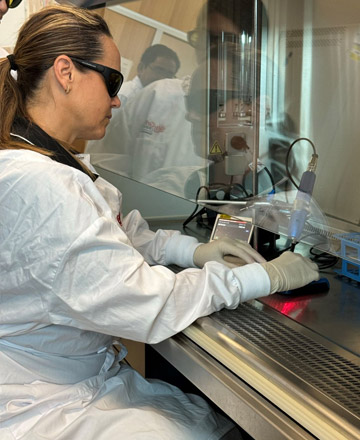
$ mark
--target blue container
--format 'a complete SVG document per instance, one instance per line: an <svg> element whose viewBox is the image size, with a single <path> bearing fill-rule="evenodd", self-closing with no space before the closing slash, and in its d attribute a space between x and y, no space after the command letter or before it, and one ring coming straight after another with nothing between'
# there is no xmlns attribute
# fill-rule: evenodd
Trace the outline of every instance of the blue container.
<svg viewBox="0 0 360 440"><path fill-rule="evenodd" d="M360 233L345 233L335 235L341 242L341 246L340 255L342 259L342 265L341 270L335 271L339 274L345 276L358 282L360 282Z"/></svg>

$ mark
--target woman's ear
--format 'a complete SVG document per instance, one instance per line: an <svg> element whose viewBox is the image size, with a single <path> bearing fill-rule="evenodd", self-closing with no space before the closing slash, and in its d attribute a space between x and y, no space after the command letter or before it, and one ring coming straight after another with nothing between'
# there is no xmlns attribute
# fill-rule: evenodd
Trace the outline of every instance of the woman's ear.
<svg viewBox="0 0 360 440"><path fill-rule="evenodd" d="M64 91L67 95L71 91L71 87L73 82L74 72L74 65L71 59L66 55L59 55L55 60L53 65L55 77L59 85Z"/></svg>

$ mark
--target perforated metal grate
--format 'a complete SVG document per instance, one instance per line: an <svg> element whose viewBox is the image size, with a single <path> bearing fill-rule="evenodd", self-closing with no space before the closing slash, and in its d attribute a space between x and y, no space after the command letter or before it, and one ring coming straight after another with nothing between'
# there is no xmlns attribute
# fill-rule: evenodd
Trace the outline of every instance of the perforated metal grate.
<svg viewBox="0 0 360 440"><path fill-rule="evenodd" d="M237 310L233 311L224 310L212 315L215 320L231 329L250 342L264 353L283 365L303 380L357 416L360 416L360 367L352 362L333 352L326 347L278 321L272 317L260 311L250 304L244 303Z"/></svg>
<svg viewBox="0 0 360 440"><path fill-rule="evenodd" d="M280 36L281 41L285 40L287 49L301 49L304 47L340 47L342 43L346 29L343 25L339 27L313 28L310 35L308 30L300 29L295 30L281 31Z"/></svg>

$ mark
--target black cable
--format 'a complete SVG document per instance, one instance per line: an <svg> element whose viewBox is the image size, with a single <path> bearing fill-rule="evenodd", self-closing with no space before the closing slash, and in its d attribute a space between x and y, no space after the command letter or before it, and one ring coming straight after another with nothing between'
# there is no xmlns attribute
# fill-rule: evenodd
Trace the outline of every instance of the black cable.
<svg viewBox="0 0 360 440"><path fill-rule="evenodd" d="M279 255L280 255L285 252L288 251L292 250L291 249L291 246L289 246L285 248L280 251L279 250Z"/></svg>
<svg viewBox="0 0 360 440"><path fill-rule="evenodd" d="M328 268L330 268L337 264L338 260L339 262L339 257L330 254L326 252L316 250L316 248L312 247L309 252L314 257L310 258L319 266L319 270L324 270Z"/></svg>
<svg viewBox="0 0 360 440"><path fill-rule="evenodd" d="M209 199L210 197L210 193L208 187L204 186L200 186L197 191L195 196L196 206L192 213L189 216L183 223L183 228L185 228L188 223L193 220L196 216L205 211L205 209L206 208L202 207L199 212L197 212L199 207L199 205L197 202L199 195L201 190L204 189L207 191L207 195Z"/></svg>
<svg viewBox="0 0 360 440"><path fill-rule="evenodd" d="M210 187L204 186L204 185L199 187L195 196L196 206L192 213L189 216L183 223L183 228L196 217L201 214L205 212L206 208L201 208L198 212L199 206L197 202L201 190L204 189L206 190L208 199L210 199L211 195L210 191L215 190L218 185L218 190L224 189L225 193L228 193L229 200L231 200L231 191L237 187L237 188L241 189L244 193L245 197L237 198L237 200L245 200L252 197L252 194L248 192L248 191L242 184L238 183L232 183L233 179L233 176L231 176L230 185L225 184L217 182L216 183L212 183ZM271 173L268 168L264 166L263 169L268 175L270 179L274 193L276 192L275 187L275 182L273 177ZM224 204L226 204L227 198L224 199Z"/></svg>
<svg viewBox="0 0 360 440"><path fill-rule="evenodd" d="M285 160L285 166L287 175L289 179L296 188L297 189L299 189L299 187L294 180L289 170L289 159L290 153L292 149L297 142L305 140L306 141L310 143L313 149L313 154L317 154L316 151L315 145L314 144L310 139L303 137L297 139L291 143L287 152Z"/></svg>
<svg viewBox="0 0 360 440"><path fill-rule="evenodd" d="M236 184L231 185L229 195L229 200L242 200L245 198L243 197L239 198L238 196L237 198L233 192L233 191L238 188L242 190L246 197L247 198L251 196L243 185L239 183L234 183Z"/></svg>
<svg viewBox="0 0 360 440"><path fill-rule="evenodd" d="M276 192L275 186L275 182L273 177L271 173L267 167L265 165L263 169L266 173L267 173L270 179L274 193Z"/></svg>

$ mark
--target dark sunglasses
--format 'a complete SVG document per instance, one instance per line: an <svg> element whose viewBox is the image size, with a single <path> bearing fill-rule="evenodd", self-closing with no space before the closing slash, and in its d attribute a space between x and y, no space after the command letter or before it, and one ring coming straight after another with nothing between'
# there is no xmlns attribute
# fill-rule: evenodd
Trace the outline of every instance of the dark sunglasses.
<svg viewBox="0 0 360 440"><path fill-rule="evenodd" d="M8 8L14 8L18 6L21 2L23 0L6 0L6 5L7 3Z"/></svg>
<svg viewBox="0 0 360 440"><path fill-rule="evenodd" d="M87 68L95 71L99 73L103 76L109 94L112 98L116 96L120 89L124 79L122 73L116 70L103 65L92 62L80 59L75 57L69 56L73 61Z"/></svg>

